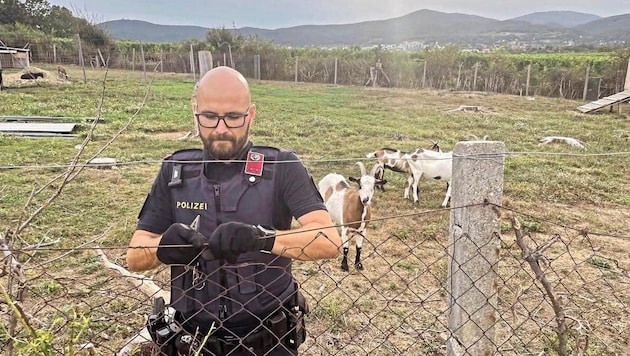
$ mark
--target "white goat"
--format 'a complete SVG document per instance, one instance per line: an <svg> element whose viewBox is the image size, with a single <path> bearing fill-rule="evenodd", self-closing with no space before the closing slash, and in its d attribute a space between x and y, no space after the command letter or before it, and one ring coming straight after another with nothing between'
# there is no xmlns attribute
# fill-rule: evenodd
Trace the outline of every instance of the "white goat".
<svg viewBox="0 0 630 356"><path fill-rule="evenodd" d="M401 158L408 153L396 149L390 148L382 148L366 155L367 158L376 158L380 167L382 167L375 172L375 178L382 180L384 179L385 168L396 172L408 174L407 185L405 189L405 199L411 190L413 182L413 178L411 170L407 161ZM426 149L438 152L442 152L438 143L434 141L431 141L432 145ZM377 183L376 188L384 191L384 183L380 185ZM423 149L417 149L409 153L411 154Z"/></svg>
<svg viewBox="0 0 630 356"><path fill-rule="evenodd" d="M376 183L382 183L381 179L377 179L373 176L380 165L375 164L370 174L366 174L365 167L362 162L357 162L361 171L361 178L348 177L350 181L358 183L359 188L352 188L342 175L334 173L327 174L318 184L319 191L324 200L327 209L334 223L341 226L341 234L343 246L343 256L341 267L343 271L349 271L347 259L350 239L349 233L356 236L356 247L355 268L362 270L363 266L361 262L361 251L363 240L366 234L366 227L371 217L371 203Z"/></svg>
<svg viewBox="0 0 630 356"><path fill-rule="evenodd" d="M402 159L408 163L411 170L413 179L411 189L413 195L414 203L419 202L418 193L418 183L420 179L441 180L447 182L447 189L445 198L441 206L446 208L451 196L452 160L452 152L437 152L429 150L420 150L404 155ZM409 190L406 190L404 196L406 200L409 196Z"/></svg>

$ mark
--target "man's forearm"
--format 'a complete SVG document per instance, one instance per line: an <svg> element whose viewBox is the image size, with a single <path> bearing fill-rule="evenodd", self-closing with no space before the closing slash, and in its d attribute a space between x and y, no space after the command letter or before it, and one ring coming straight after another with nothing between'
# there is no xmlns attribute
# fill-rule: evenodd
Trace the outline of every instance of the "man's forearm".
<svg viewBox="0 0 630 356"><path fill-rule="evenodd" d="M296 229L276 232L276 238L272 253L294 259L308 261L321 259L334 258L338 256L341 243L338 233L335 227L327 227L316 224L309 224Z"/></svg>

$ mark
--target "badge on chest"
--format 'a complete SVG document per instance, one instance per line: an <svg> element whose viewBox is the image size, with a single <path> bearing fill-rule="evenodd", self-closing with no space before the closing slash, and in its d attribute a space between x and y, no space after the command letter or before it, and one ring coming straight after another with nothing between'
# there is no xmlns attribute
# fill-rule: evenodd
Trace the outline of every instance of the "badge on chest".
<svg viewBox="0 0 630 356"><path fill-rule="evenodd" d="M263 171L264 159L264 155L260 153L252 151L248 152L244 172L249 175L262 176Z"/></svg>

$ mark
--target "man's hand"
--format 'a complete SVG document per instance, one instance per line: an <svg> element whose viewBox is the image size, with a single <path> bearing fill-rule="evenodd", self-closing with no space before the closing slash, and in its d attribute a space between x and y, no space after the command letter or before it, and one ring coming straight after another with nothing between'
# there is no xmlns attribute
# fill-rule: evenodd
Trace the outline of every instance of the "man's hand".
<svg viewBox="0 0 630 356"><path fill-rule="evenodd" d="M173 264L184 264L189 265L196 261L204 249L203 245L207 242L207 238L200 233L181 223L174 223L164 232L160 241L157 251L157 258L163 263L168 265ZM174 247L177 245L193 245L191 246L184 246Z"/></svg>
<svg viewBox="0 0 630 356"><path fill-rule="evenodd" d="M235 263L239 254L247 252L260 250L271 251L275 240L275 235L273 230L267 230L248 224L237 222L228 222L220 225L215 229L208 242L208 247L216 259L225 259L230 263Z"/></svg>

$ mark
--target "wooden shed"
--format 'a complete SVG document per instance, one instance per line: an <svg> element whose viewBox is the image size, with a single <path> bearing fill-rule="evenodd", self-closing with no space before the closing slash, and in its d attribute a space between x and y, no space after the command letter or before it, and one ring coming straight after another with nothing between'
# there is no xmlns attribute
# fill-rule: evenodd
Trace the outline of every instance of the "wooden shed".
<svg viewBox="0 0 630 356"><path fill-rule="evenodd" d="M30 49L22 48L16 48L4 46L0 46L0 68L25 68L30 66Z"/></svg>

